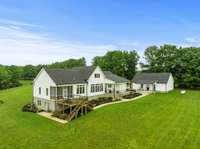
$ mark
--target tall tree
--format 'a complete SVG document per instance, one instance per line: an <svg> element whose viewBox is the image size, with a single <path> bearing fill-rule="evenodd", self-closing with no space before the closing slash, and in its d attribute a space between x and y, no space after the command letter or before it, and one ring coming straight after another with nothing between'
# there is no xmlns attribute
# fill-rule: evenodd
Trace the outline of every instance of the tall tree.
<svg viewBox="0 0 200 149"><path fill-rule="evenodd" d="M97 65L98 65L104 70L110 71L120 76L125 77L128 79L132 79L136 71L136 66L138 62L139 58L138 53L137 55L136 51L132 51L128 52L129 51L116 50L118 51L108 51L104 56L100 56L94 57L92 64L96 66Z"/></svg>
<svg viewBox="0 0 200 149"><path fill-rule="evenodd" d="M13 65L12 65L7 68L7 69L10 76L10 87L15 87L20 85L19 79L21 78L22 70L21 68Z"/></svg>
<svg viewBox="0 0 200 149"><path fill-rule="evenodd" d="M199 88L200 86L200 58L200 48L193 47L189 47L183 48L181 47L177 48L176 46L172 45L165 45L163 46L158 47L156 46L152 46L146 49L145 52L145 57L149 65L149 70L155 72L171 72L173 75L175 79L176 84L180 87L195 88Z"/></svg>
<svg viewBox="0 0 200 149"><path fill-rule="evenodd" d="M6 68L1 66L0 67L0 89L4 89L9 87L10 85L10 76Z"/></svg>
<svg viewBox="0 0 200 149"><path fill-rule="evenodd" d="M36 67L32 65L27 65L23 67L23 79L30 80L31 80L36 76L37 72Z"/></svg>
<svg viewBox="0 0 200 149"><path fill-rule="evenodd" d="M70 68L75 67L86 66L86 61L84 57L83 58L77 59L69 59L65 61L61 62L57 62L49 65L47 65L47 67L52 68Z"/></svg>

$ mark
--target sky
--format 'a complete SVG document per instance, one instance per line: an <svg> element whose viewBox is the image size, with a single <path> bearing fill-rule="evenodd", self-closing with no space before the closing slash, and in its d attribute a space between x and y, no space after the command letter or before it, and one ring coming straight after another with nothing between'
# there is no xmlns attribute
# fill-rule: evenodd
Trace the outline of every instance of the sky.
<svg viewBox="0 0 200 149"><path fill-rule="evenodd" d="M139 1L131 0L55 0L0 0L0 64L8 65L47 64L72 58L76 58L85 57L89 66L93 57L103 55L109 50L136 50L140 56L140 61L144 61L143 55L145 48L152 45L173 44L180 46L200 46L200 10L199 12L200 1L190 0L137 0Z"/></svg>

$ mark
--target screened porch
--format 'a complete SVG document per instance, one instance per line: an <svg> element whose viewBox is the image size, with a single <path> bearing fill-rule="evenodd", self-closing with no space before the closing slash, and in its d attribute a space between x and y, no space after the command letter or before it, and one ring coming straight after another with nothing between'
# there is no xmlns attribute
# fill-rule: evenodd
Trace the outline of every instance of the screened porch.
<svg viewBox="0 0 200 149"><path fill-rule="evenodd" d="M70 99L74 97L73 94L73 87L72 85L70 86L56 87L50 87L50 98L53 99Z"/></svg>

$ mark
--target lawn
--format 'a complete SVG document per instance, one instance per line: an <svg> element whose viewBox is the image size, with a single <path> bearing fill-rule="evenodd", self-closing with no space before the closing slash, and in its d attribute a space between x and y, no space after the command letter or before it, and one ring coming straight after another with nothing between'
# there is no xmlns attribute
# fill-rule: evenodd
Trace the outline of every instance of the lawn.
<svg viewBox="0 0 200 149"><path fill-rule="evenodd" d="M27 102L31 101L31 85L28 83L21 87L0 91L0 100L4 101L4 103L0 105L0 148L26 148L24 149L39 148L43 149L46 148L87 149L103 149L107 148L112 149L149 149L161 149L166 148L175 149L198 149L200 145L200 91L189 91L184 95L180 95L178 90L167 94L153 94L138 100L107 106L92 112L87 115L73 121L65 125L55 122L32 113L25 113L21 112L21 107Z"/></svg>

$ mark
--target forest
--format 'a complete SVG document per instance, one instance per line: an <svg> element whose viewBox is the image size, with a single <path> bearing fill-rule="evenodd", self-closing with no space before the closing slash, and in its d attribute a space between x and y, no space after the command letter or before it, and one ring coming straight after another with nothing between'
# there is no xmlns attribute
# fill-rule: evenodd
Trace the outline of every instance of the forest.
<svg viewBox="0 0 200 149"><path fill-rule="evenodd" d="M142 67L148 68L143 71L152 72L171 72L175 79L175 83L176 87L182 88L186 88L199 89L200 87L200 48L196 47L179 47L175 45L163 45L161 46L150 46L145 49L144 56L146 62L139 62L139 56L136 50L129 51L127 50L120 50L108 51L104 56L98 56L94 57L92 61L92 65L99 66L104 70L110 71L118 75L126 78L131 80L134 75L137 71L137 67L138 63ZM41 69L42 68L61 68L68 69L73 67L86 66L86 61L84 57L79 59L69 59L62 62L57 62L50 64L30 65L20 66L12 65L10 66L0 65L0 89L4 89L13 87L20 86L20 80L33 80L34 78Z"/></svg>

